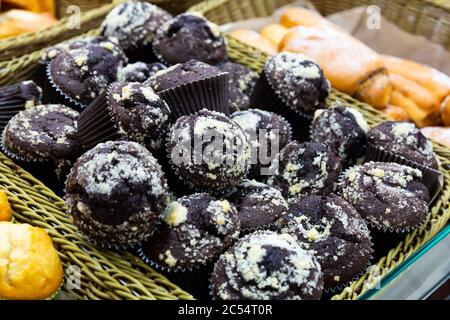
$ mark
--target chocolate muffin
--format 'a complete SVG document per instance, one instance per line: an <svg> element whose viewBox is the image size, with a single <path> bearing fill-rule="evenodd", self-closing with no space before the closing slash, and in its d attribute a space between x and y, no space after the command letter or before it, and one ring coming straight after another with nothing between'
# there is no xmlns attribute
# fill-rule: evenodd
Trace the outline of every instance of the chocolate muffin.
<svg viewBox="0 0 450 320"><path fill-rule="evenodd" d="M202 110L195 114L179 118L173 126L169 136L168 151L169 159L177 175L197 189L216 191L232 187L247 174L249 166L249 147L245 133L239 125L221 113L206 110Z"/></svg>
<svg viewBox="0 0 450 320"><path fill-rule="evenodd" d="M168 204L161 216L161 228L157 233L142 244L141 252L150 263L158 268L172 271L181 269L188 270L204 266L217 258L239 236L239 221L236 209L226 200L218 200L206 193L201 193L183 197Z"/></svg>
<svg viewBox="0 0 450 320"><path fill-rule="evenodd" d="M116 38L124 49L128 50L146 46L146 45L151 44L155 36L157 29L172 17L168 12L158 7L147 2L129 1L115 7L106 17L101 26L101 34L110 38Z"/></svg>
<svg viewBox="0 0 450 320"><path fill-rule="evenodd" d="M269 173L269 168L273 159L274 159L281 149L285 147L287 143L291 141L291 129L290 125L286 119L279 115L274 113L257 109L247 109L249 110L235 112L229 117L233 120L245 131L251 148L252 164L250 170L250 176L256 179L260 178L265 179Z"/></svg>
<svg viewBox="0 0 450 320"><path fill-rule="evenodd" d="M230 108L231 112L248 109L250 105L250 97L257 80L258 80L259 76L258 74L249 68L243 65L231 62L227 62L222 64L218 65L218 68L224 72L228 72L229 76L228 81L228 90Z"/></svg>
<svg viewBox="0 0 450 320"><path fill-rule="evenodd" d="M40 62L46 63L52 60L56 57L61 53L69 50L76 49L80 49L90 45L96 45L114 51L115 54L120 55L122 59L126 59L125 55L116 38L108 38L101 36L88 36L90 37L77 38L65 41L52 46L45 50L41 58Z"/></svg>
<svg viewBox="0 0 450 320"><path fill-rule="evenodd" d="M75 224L81 233L87 237L92 243L108 247L126 247L140 243L153 233L158 216L164 208L168 191L165 179L158 163L148 150L134 142L119 141L102 143L85 153L76 161L66 182L66 204Z"/></svg>
<svg viewBox="0 0 450 320"><path fill-rule="evenodd" d="M340 157L344 166L349 166L355 164L357 160L363 157L365 152L367 141L366 133L370 128L360 112L350 107L337 106L329 109L323 109L315 111L314 119L311 125L311 140L317 142L324 143L336 154Z"/></svg>
<svg viewBox="0 0 450 320"><path fill-rule="evenodd" d="M159 71L166 69L166 67L162 64L157 62L148 64L143 62L137 62L128 64L117 71L117 80L124 83L131 82L137 82L141 83L145 81L154 75Z"/></svg>
<svg viewBox="0 0 450 320"><path fill-rule="evenodd" d="M274 174L268 178L268 184L280 190L285 198L289 201L295 200L300 194L309 194L326 195L333 192L336 183L341 170L341 163L339 158L323 144L312 142L298 143L297 141L293 141L282 149L280 153L274 160L272 164L271 169Z"/></svg>
<svg viewBox="0 0 450 320"><path fill-rule="evenodd" d="M211 64L217 64L226 60L227 56L226 43L224 37L221 36L218 26L208 21L202 16L192 13L182 13L165 23L157 32L154 40L153 47L155 54L161 61L171 65L179 63L183 63L193 59Z"/></svg>
<svg viewBox="0 0 450 320"><path fill-rule="evenodd" d="M81 153L81 147L77 138L77 120L79 113L68 107L61 105L40 105L33 108L21 111L9 121L3 133L3 146L6 153L13 158L27 163L36 161L43 162L49 162L57 167L57 173L69 162L75 160Z"/></svg>
<svg viewBox="0 0 450 320"><path fill-rule="evenodd" d="M379 229L394 231L401 231L408 230L417 226L427 217L429 196L427 188L421 182L422 174L420 170L394 163L368 162L362 165L355 166L345 171L339 183L338 189L343 198L349 202L367 222Z"/></svg>
<svg viewBox="0 0 450 320"><path fill-rule="evenodd" d="M299 197L291 203L288 211L277 223L283 233L288 233L297 239L304 248L313 251L321 266L324 278L324 288L332 288L344 284L360 274L367 266L371 256L372 246L368 228L364 220L351 205L342 198L335 195L325 196L305 195Z"/></svg>
<svg viewBox="0 0 450 320"><path fill-rule="evenodd" d="M158 72L147 80L145 84L149 84L156 92L166 91L165 90L202 80L212 78L224 74L221 70L214 66L195 60L190 60L182 64L178 64Z"/></svg>
<svg viewBox="0 0 450 320"><path fill-rule="evenodd" d="M167 133L170 127L170 110L166 103L156 94L150 86L135 82L129 83L115 83L110 86L107 97L112 116L119 133L124 139L138 142L154 153L164 145Z"/></svg>
<svg viewBox="0 0 450 320"><path fill-rule="evenodd" d="M265 228L271 227L275 221L281 217L288 209L288 204L281 194L281 192L263 183L252 180L245 179L239 182L231 193L227 195L227 198L237 209L241 226L241 232L247 232L254 229Z"/></svg>
<svg viewBox="0 0 450 320"><path fill-rule="evenodd" d="M325 77L321 68L314 62L301 54L284 52L272 57L265 64L263 76L259 81L266 81L271 91L291 110L301 114L312 116L315 110L320 109L325 107L330 88L330 84ZM258 103L251 104L270 110L274 107L279 108L281 106L273 105L269 105L271 100L261 99L257 99ZM255 98L262 97L260 92L255 91Z"/></svg>
<svg viewBox="0 0 450 320"><path fill-rule="evenodd" d="M317 300L321 297L323 286L323 279L320 265L312 253L301 248L299 244L289 235L276 233L269 231L257 231L244 237L219 258L214 267L211 279L211 287L214 298L222 300Z"/></svg>
<svg viewBox="0 0 450 320"><path fill-rule="evenodd" d="M369 143L376 147L426 167L438 169L438 163L433 150L432 144L413 123L407 122L403 122L387 121L373 128L368 132L367 137Z"/></svg>
<svg viewBox="0 0 450 320"><path fill-rule="evenodd" d="M126 61L123 54L120 54L114 46L106 46L93 44L89 44L79 49L72 49L59 53L49 64L47 70L50 82L55 90L74 103L83 106L87 105L95 99L101 91L105 89L108 85L116 80L117 71Z"/></svg>

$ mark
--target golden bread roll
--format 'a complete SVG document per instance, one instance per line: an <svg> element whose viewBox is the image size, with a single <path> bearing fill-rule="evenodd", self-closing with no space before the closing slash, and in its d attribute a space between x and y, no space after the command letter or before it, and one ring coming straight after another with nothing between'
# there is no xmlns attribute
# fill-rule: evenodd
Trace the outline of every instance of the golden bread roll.
<svg viewBox="0 0 450 320"><path fill-rule="evenodd" d="M31 32L50 26L56 23L56 19L49 14L40 14L26 11L22 10L10 10L0 15L0 38L15 36L19 34L27 32Z"/></svg>
<svg viewBox="0 0 450 320"><path fill-rule="evenodd" d="M280 24L270 24L266 26L260 31L261 36L262 36L268 39L272 42L278 47L279 44L283 38L289 30L289 29Z"/></svg>
<svg viewBox="0 0 450 320"><path fill-rule="evenodd" d="M299 26L292 29L283 39L279 46L280 51L288 51L298 53L302 53L316 61L320 66L331 83L333 87L350 95L355 95L362 101L369 103L378 108L383 109L389 103L392 86L385 67L379 55L371 49L356 39L347 34L337 31L329 29L326 30L322 29Z"/></svg>
<svg viewBox="0 0 450 320"><path fill-rule="evenodd" d="M290 8L285 11L280 18L280 23L284 26L288 28L299 26L312 27L328 28L332 29L346 33L346 31L322 16L318 13L314 11L307 9L299 7Z"/></svg>
<svg viewBox="0 0 450 320"><path fill-rule="evenodd" d="M43 229L26 224L16 224L9 222L0 222L0 300L3 299L11 300L16 299L25 300L50 298L58 291L63 279L63 268L57 252L54 247L51 239L45 230Z"/></svg>
<svg viewBox="0 0 450 320"><path fill-rule="evenodd" d="M421 131L428 139L432 139L450 148L450 128L446 127L426 127L421 129Z"/></svg>
<svg viewBox="0 0 450 320"><path fill-rule="evenodd" d="M11 208L9 204L8 198L6 192L2 190L0 190L0 221L11 221L13 216L13 213Z"/></svg>
<svg viewBox="0 0 450 320"><path fill-rule="evenodd" d="M444 125L450 127L450 95L448 96L447 96L441 104L441 106L440 110L442 121Z"/></svg>
<svg viewBox="0 0 450 320"><path fill-rule="evenodd" d="M421 128L427 126L432 126L440 123L440 115L439 110L432 112L425 110L421 107L416 104L412 99L405 95L400 91L394 89L392 92L390 103L394 105L399 106L408 113L409 118L415 123L417 127Z"/></svg>
<svg viewBox="0 0 450 320"><path fill-rule="evenodd" d="M278 53L277 45L268 39L260 35L259 33L252 30L241 29L237 29L230 32L229 35L234 38L241 42L258 49L270 55L274 55Z"/></svg>
<svg viewBox="0 0 450 320"><path fill-rule="evenodd" d="M391 56L381 56L389 73L398 74L416 83L431 92L439 102L443 101L446 97L450 95L450 77L439 71L431 67L411 61Z"/></svg>
<svg viewBox="0 0 450 320"><path fill-rule="evenodd" d="M55 13L55 0L2 0L2 9L6 9L5 11L11 8L23 9L24 10L36 12L46 12Z"/></svg>
<svg viewBox="0 0 450 320"><path fill-rule="evenodd" d="M410 119L407 112L400 107L395 105L389 104L386 108L382 110L383 113L391 119L395 121L409 121Z"/></svg>
<svg viewBox="0 0 450 320"><path fill-rule="evenodd" d="M440 103L431 92L415 82L408 79L399 74L391 73L390 76L392 84L395 90L402 92L404 95L414 101L418 106L426 111L434 112L438 111Z"/></svg>

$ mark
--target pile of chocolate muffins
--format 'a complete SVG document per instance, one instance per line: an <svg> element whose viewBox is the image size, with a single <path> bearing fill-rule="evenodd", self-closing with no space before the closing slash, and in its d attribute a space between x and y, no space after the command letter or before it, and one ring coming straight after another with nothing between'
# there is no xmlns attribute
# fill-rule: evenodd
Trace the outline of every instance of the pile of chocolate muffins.
<svg viewBox="0 0 450 320"><path fill-rule="evenodd" d="M22 164L30 164L36 170L54 171L56 178L65 183L65 197L69 214L81 234L92 244L117 250L136 250L143 260L189 291L203 284L214 299L320 299L323 292L341 288L360 275L368 266L372 251L371 232L395 233L413 230L426 220L430 201L439 191L438 161L429 142L411 122L389 122L370 128L359 111L343 104L326 106L330 86L321 69L315 62L300 54L282 53L269 58L261 75L244 66L228 61L226 43L217 26L197 14L185 13L174 17L153 4L130 1L115 8L103 22L100 36L80 39L52 47L42 58L44 73L43 91L31 81L0 88L0 122L3 126L2 146L5 153Z"/></svg>

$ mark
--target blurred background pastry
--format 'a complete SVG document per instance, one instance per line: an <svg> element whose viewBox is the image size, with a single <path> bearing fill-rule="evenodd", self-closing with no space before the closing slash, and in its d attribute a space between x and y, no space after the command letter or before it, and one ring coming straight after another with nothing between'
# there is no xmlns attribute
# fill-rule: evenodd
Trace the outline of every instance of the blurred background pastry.
<svg viewBox="0 0 450 320"><path fill-rule="evenodd" d="M48 27L56 23L57 21L54 15L55 11L55 5L54 0L1 0L0 25L0 39L8 37L16 36L22 33L31 32Z"/></svg>
<svg viewBox="0 0 450 320"><path fill-rule="evenodd" d="M237 29L230 32L230 36L248 45L256 48L270 55L275 55L278 51L277 45L270 40L265 37L261 36L258 32L250 30L242 29Z"/></svg>
<svg viewBox="0 0 450 320"><path fill-rule="evenodd" d="M421 131L427 138L432 139L450 148L450 127L426 127L421 129Z"/></svg>
<svg viewBox="0 0 450 320"><path fill-rule="evenodd" d="M53 297L59 289L63 280L63 268L59 257L47 232L43 229L26 224L16 224L9 222L0 222L0 299L13 300L47 299Z"/></svg>

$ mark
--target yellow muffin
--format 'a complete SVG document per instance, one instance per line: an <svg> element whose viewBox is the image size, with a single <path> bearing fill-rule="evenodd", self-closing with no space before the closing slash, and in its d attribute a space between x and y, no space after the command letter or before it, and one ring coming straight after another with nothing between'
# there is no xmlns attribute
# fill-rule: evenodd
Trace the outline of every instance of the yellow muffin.
<svg viewBox="0 0 450 320"><path fill-rule="evenodd" d="M0 222L0 299L18 299L22 300L45 299L50 297L58 291L63 279L63 270L61 262L50 237L43 229L26 224L14 224L10 222Z"/></svg>
<svg viewBox="0 0 450 320"><path fill-rule="evenodd" d="M0 190L0 221L11 221L12 219L13 213L8 201L8 198L6 192L2 190Z"/></svg>

